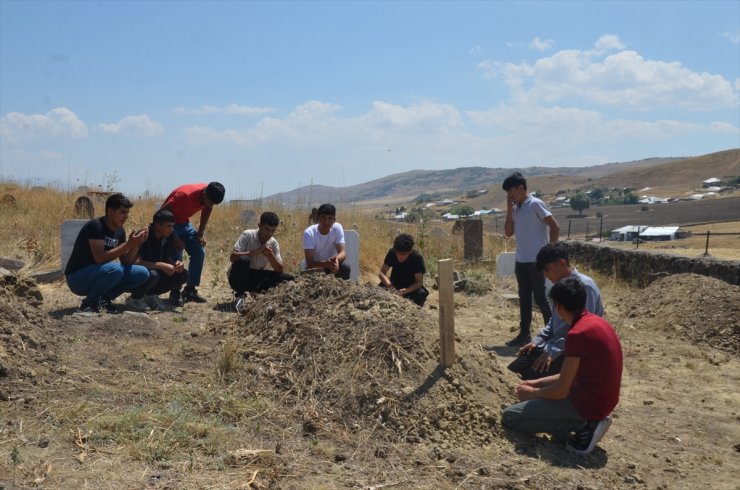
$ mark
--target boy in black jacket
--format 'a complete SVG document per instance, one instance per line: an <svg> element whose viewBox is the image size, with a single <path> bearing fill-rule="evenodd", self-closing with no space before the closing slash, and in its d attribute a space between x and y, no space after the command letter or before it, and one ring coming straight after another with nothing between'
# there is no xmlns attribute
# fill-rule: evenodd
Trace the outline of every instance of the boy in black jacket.
<svg viewBox="0 0 740 490"><path fill-rule="evenodd" d="M136 263L144 266L149 270L149 280L133 290L131 295L126 304L137 311L156 310L165 310L165 306L158 295L170 291L170 302L175 298L175 306L180 306L179 295L180 287L187 282L188 272L181 261L176 259L176 249L173 232L175 221L173 214L166 210L158 210L153 217L153 223L149 225L149 232L147 240L143 243L139 249Z"/></svg>

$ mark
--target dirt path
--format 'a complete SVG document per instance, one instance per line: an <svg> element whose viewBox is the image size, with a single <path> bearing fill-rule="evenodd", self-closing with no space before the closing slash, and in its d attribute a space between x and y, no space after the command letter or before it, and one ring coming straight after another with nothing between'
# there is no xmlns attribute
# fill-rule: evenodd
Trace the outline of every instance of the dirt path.
<svg viewBox="0 0 740 490"><path fill-rule="evenodd" d="M186 306L181 311L146 315L127 314L90 316L71 315L77 300L59 286L43 288L45 318L36 335L44 337L43 356L30 358L34 372L0 378L0 486L13 488L519 488L738 488L740 431L738 422L740 363L730 352L683 341L646 327L640 318L628 317L633 293L618 284L602 285L608 317L619 331L626 357L622 396L612 428L592 456L575 456L543 437L533 438L505 434L496 424L501 407L511 402L515 378L502 369L514 352L501 346L490 352L481 345L500 346L513 335L519 308L501 295L514 289L511 282L498 281L491 293L481 297L456 295L457 350L461 360L446 376L435 372L433 359L423 360L416 379L404 370L404 380L425 380L409 389L428 398L407 407L414 415L368 423L292 406L307 395L274 385L296 375L283 372L271 345L243 334L245 326L230 309L228 290L209 291L211 304ZM309 397L317 411L329 405L332 385L315 384ZM434 337L435 292L418 323L432 329L420 338ZM354 320L359 323L372 320L373 305L355 303Z"/></svg>

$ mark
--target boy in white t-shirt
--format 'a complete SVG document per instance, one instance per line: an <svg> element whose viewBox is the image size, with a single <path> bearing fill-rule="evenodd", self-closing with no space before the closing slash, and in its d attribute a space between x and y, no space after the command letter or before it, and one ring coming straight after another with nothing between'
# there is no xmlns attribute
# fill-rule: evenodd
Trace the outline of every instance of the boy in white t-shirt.
<svg viewBox="0 0 740 490"><path fill-rule="evenodd" d="M318 209L318 224L310 225L303 233L303 244L305 260L301 267L305 269L323 269L325 273L334 275L339 278L347 280L350 278L350 267L346 262L345 243L343 227L336 220L336 207L329 203L321 205Z"/></svg>
<svg viewBox="0 0 740 490"><path fill-rule="evenodd" d="M292 280L293 276L283 272L283 261L278 242L273 236L279 224L279 216L273 212L268 211L262 213L257 229L245 230L236 241L230 257L231 265L228 275L229 283L235 293L236 298L235 307L240 314L245 311L246 303L250 298L246 293L264 292L282 282Z"/></svg>

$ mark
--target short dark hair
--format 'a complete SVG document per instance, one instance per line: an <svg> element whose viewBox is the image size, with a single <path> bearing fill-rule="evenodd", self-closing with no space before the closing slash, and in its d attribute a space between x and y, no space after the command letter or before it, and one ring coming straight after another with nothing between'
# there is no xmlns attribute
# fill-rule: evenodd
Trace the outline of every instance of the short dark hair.
<svg viewBox="0 0 740 490"><path fill-rule="evenodd" d="M568 264L570 264L569 259L569 255L563 243L561 242L557 242L553 243L549 243L542 247L537 254L536 259L536 268L540 271L544 270L546 265L562 259Z"/></svg>
<svg viewBox="0 0 740 490"><path fill-rule="evenodd" d="M334 205L327 203L326 203L319 206L318 211L318 216L325 215L336 216L336 209Z"/></svg>
<svg viewBox="0 0 740 490"><path fill-rule="evenodd" d="M110 209L116 210L120 208L124 208L129 209L133 207L133 203L125 196L121 193L116 193L109 196L106 201L105 207L106 211Z"/></svg>
<svg viewBox="0 0 740 490"><path fill-rule="evenodd" d="M174 223L175 221L174 215L170 211L163 209L159 209L153 216L153 223L161 224L170 223Z"/></svg>
<svg viewBox="0 0 740 490"><path fill-rule="evenodd" d="M505 179L502 186L503 190L507 191L513 188L519 187L520 185L524 187L525 191L527 188L527 181L520 172L515 172Z"/></svg>
<svg viewBox="0 0 740 490"><path fill-rule="evenodd" d="M393 247L395 252L410 252L413 248L415 243L413 237L410 235L405 233L397 236L394 241Z"/></svg>
<svg viewBox="0 0 740 490"><path fill-rule="evenodd" d="M276 227L279 225L279 218L277 214L273 212L267 211L261 214L259 224L265 224L269 226Z"/></svg>
<svg viewBox="0 0 740 490"><path fill-rule="evenodd" d="M578 278L570 276L557 281L552 287L548 295L553 302L562 306L567 312L576 312L584 309L586 305L587 295L585 287Z"/></svg>
<svg viewBox="0 0 740 490"><path fill-rule="evenodd" d="M209 200L215 204L219 204L223 201L225 194L225 188L221 183L217 182L210 182L207 186L205 190L207 196Z"/></svg>

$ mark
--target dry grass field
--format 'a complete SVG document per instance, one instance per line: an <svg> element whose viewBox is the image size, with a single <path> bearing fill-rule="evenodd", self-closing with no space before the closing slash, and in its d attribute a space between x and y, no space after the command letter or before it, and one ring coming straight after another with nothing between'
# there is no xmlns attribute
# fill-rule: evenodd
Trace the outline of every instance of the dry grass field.
<svg viewBox="0 0 740 490"><path fill-rule="evenodd" d="M473 266L461 264L462 244L448 222L413 226L374 220L366 214L339 208L339 222L357 228L361 236L361 285L350 285L328 277L306 276L258 297L243 317L235 314L225 274L229 251L241 229L238 207L218 206L209 225L206 266L201 290L210 301L160 313L136 314L119 305L119 314L75 315L79 301L61 281L39 286L12 277L0 284L0 488L305 489L488 489L737 488L740 469L738 413L740 288L713 279L687 275L666 278L640 291L618 279L583 268L601 286L608 317L620 336L625 356L622 395L613 426L593 455L578 457L544 436L528 437L505 432L499 424L500 409L514 401L515 377L504 369L515 353L504 345L516 328L519 308L504 296L516 291L515 280L492 275L496 255L514 245L495 234L485 234L485 261ZM439 258L454 257L477 288L455 294L456 364L444 372L437 368L438 296L435 290L423 310L374 286L380 262L399 228L416 235L432 277ZM60 221L71 217L75 196L49 191L2 188L1 194L12 192L17 202L0 214L0 256L23 259L33 271L58 268ZM300 236L308 218L304 210L276 209L283 221L277 233L288 267L294 269L301 256ZM127 228L144 225L154 210L155 200L137 200Z"/></svg>

